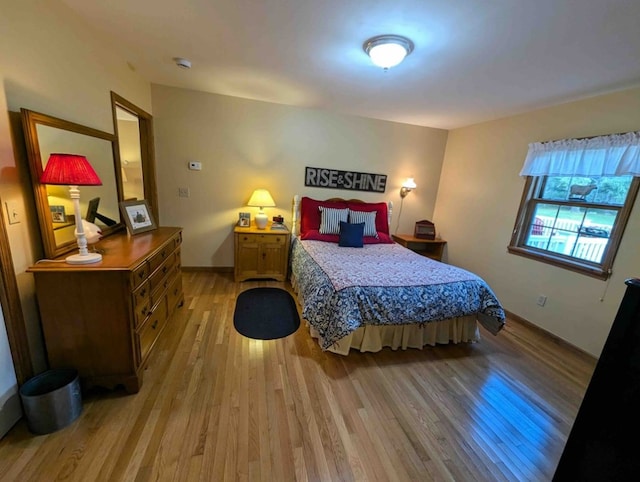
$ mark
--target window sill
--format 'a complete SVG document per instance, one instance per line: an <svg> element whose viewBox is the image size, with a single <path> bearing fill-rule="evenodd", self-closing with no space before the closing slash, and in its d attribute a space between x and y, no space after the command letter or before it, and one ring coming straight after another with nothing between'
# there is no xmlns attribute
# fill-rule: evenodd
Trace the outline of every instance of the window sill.
<svg viewBox="0 0 640 482"><path fill-rule="evenodd" d="M609 275L608 271L600 267L594 266L592 264L582 263L578 260L573 259L569 259L560 255L556 256L550 253L525 247L512 246L508 246L508 252L515 255L521 256L558 267L572 271L602 280L608 279Z"/></svg>

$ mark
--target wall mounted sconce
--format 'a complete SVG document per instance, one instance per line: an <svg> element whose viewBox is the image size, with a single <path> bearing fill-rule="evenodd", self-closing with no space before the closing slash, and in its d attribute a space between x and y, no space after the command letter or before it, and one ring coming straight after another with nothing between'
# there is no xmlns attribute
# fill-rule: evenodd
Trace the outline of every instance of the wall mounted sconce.
<svg viewBox="0 0 640 482"><path fill-rule="evenodd" d="M275 207L276 205L269 191L265 189L256 189L252 194L247 205L253 207L259 207L260 209L259 213L255 217L255 221L257 229L265 229L268 221L268 216L263 212L264 207Z"/></svg>
<svg viewBox="0 0 640 482"><path fill-rule="evenodd" d="M78 254L68 256L65 260L68 264L88 264L101 261L101 254L88 251L87 246L88 242L85 234L80 211L80 192L77 186L100 186L102 182L84 155L52 153L40 178L40 183L48 185L62 185L69 186L69 194L74 206L74 212L76 227L75 233L79 250Z"/></svg>
<svg viewBox="0 0 640 482"><path fill-rule="evenodd" d="M405 198L409 192L410 192L417 187L412 176L404 182L401 188L400 193L401 198Z"/></svg>

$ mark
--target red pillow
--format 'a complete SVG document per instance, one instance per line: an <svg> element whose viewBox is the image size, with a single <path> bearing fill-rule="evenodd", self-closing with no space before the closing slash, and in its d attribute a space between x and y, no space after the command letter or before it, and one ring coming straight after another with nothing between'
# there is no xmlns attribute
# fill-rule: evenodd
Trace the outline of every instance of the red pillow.
<svg viewBox="0 0 640 482"><path fill-rule="evenodd" d="M340 236L335 234L320 234L318 228L313 230L309 230L300 236L300 240L314 240L328 242L339 243ZM389 235L379 232L378 234L378 238L371 236L367 236L363 237L363 244L394 244L393 239Z"/></svg>
<svg viewBox="0 0 640 482"><path fill-rule="evenodd" d="M342 209L347 207L347 202L337 202L321 201L306 197L302 197L300 205L300 229L301 239L305 239L304 236L309 230L319 230L321 217L320 216L319 206ZM337 243L339 236L335 234L336 238L335 242Z"/></svg>
<svg viewBox="0 0 640 482"><path fill-rule="evenodd" d="M376 211L376 231L379 233L389 234L387 203L383 202L377 203L360 203L348 202L347 205L350 210L357 211L363 211L367 212Z"/></svg>
<svg viewBox="0 0 640 482"><path fill-rule="evenodd" d="M313 240L329 242L338 243L340 236L337 234L321 234L318 229L308 229L305 233L301 233L300 240Z"/></svg>

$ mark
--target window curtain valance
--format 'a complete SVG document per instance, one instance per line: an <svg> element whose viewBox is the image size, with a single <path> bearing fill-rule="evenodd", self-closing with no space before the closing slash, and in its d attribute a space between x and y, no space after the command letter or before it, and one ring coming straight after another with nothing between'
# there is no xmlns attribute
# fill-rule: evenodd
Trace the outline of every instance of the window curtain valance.
<svg viewBox="0 0 640 482"><path fill-rule="evenodd" d="M523 168L520 173L521 176L579 176L590 177L631 175L640 177L640 131L621 134L616 134L585 139L567 139L555 141L530 143L528 152Z"/></svg>

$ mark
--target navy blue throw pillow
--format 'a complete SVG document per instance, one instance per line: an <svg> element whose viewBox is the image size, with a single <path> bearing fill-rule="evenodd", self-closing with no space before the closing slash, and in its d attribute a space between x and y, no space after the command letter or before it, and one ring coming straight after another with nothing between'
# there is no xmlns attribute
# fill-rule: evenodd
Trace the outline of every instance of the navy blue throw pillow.
<svg viewBox="0 0 640 482"><path fill-rule="evenodd" d="M363 247L363 239L365 223L354 223L356 224L340 221L340 229L339 246L344 247Z"/></svg>

